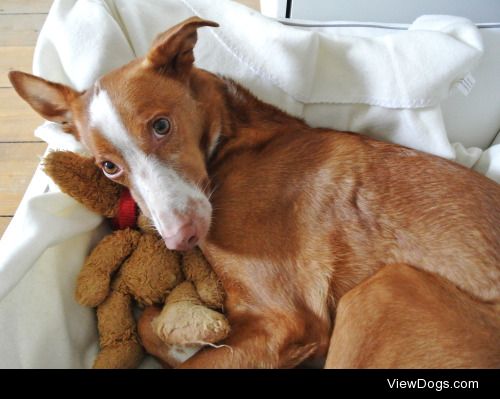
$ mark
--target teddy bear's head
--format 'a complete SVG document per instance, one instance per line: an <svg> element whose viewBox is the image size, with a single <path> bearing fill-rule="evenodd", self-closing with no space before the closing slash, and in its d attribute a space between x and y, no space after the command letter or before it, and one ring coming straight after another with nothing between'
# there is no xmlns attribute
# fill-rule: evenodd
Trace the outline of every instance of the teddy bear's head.
<svg viewBox="0 0 500 399"><path fill-rule="evenodd" d="M43 165L44 172L58 185L61 191L69 195L90 210L115 221L116 227L121 228L125 225L129 227L134 226L145 232L157 234L152 222L139 211L136 204L125 187L107 178L96 164L93 158L86 157L70 151L52 151L44 158ZM124 219L132 219L122 223Z"/></svg>

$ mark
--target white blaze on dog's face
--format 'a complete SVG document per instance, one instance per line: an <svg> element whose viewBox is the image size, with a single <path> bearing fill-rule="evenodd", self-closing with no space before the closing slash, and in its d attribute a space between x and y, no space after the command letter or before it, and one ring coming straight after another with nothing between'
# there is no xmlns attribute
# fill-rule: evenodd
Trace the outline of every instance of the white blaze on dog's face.
<svg viewBox="0 0 500 399"><path fill-rule="evenodd" d="M112 95L102 86L93 93L88 104L88 128L91 132L86 141L104 172L108 177L129 187L132 194L145 214L150 218L170 249L185 250L197 244L207 233L211 216L211 207L202 187L207 185L207 177L203 159L196 143L197 132L196 119L184 120L176 118L176 106L166 107L153 107L149 97L143 109L140 98L135 105L130 99L123 102L128 106L121 110L112 100ZM134 118L121 118L132 110ZM113 97L124 97L119 90ZM190 146L194 146L195 151L190 151Z"/></svg>
<svg viewBox="0 0 500 399"><path fill-rule="evenodd" d="M193 61L193 48L196 41L196 29L201 26L217 26L212 22L194 17L172 28L157 38L145 59L138 59L104 76L89 90L80 94L65 86L52 83L23 73L15 72L9 76L18 93L36 110L47 119L58 122L74 130L74 134L86 145L107 177L128 187L141 209L153 222L169 249L188 250L205 238L209 228L212 210L206 193L209 183L205 164L208 151L200 143L211 144L217 140L212 131L207 133L203 110L190 91L189 79Z"/></svg>

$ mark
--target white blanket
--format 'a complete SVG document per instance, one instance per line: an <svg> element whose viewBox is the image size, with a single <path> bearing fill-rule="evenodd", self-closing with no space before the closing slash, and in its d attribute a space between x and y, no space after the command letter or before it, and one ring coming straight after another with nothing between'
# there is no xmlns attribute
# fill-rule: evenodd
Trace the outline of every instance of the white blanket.
<svg viewBox="0 0 500 399"><path fill-rule="evenodd" d="M500 144L485 150L479 148L467 149L459 143L451 144L443 121L440 104L455 87L468 94L473 84L472 73L483 53L481 36L473 24L462 18L446 16L427 16L417 19L408 30L395 30L382 36L343 35L332 29L311 30L283 25L240 5L221 0L56 0L42 29L35 53L34 73L82 90L91 85L100 75L145 53L155 35L193 14L219 22L221 27L216 29L204 28L199 31L199 42L195 52L197 66L232 77L251 89L259 97L295 115L303 117L312 125L360 132L459 161L500 182ZM94 311L75 304L73 297L75 278L88 251L106 231L100 225L102 219L61 193L39 169L16 215L0 243L0 367L89 367L98 349ZM37 135L48 142L51 148L64 148L81 151L81 147L55 125L48 123L37 130Z"/></svg>

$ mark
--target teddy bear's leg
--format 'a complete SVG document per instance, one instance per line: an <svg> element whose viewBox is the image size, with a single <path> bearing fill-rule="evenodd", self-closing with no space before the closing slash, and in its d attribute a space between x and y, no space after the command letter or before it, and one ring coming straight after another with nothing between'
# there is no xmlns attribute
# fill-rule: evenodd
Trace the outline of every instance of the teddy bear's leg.
<svg viewBox="0 0 500 399"><path fill-rule="evenodd" d="M194 286L191 282L185 281L176 287L170 294L167 299L166 303L158 317L152 321L152 325L153 329L161 340L167 344L174 345L203 344L214 343L226 338L229 333L229 324L224 315L205 306L198 295Z"/></svg>
<svg viewBox="0 0 500 399"><path fill-rule="evenodd" d="M112 273L117 269L136 247L141 236L139 232L129 229L118 230L107 236L98 244L87 258L83 267L78 276L75 296L78 303L82 305L94 307L99 305L105 299L109 292L110 288L110 282Z"/></svg>
<svg viewBox="0 0 500 399"><path fill-rule="evenodd" d="M187 280L192 281L200 297L204 304L214 309L222 309L225 297L222 285L211 267L199 249L196 248L184 254L182 262L183 271Z"/></svg>
<svg viewBox="0 0 500 399"><path fill-rule="evenodd" d="M136 324L132 311L132 299L130 295L113 289L104 302L97 308L98 326L100 341L100 351L93 365L94 368L135 368L139 365L143 358L144 354L137 335Z"/></svg>

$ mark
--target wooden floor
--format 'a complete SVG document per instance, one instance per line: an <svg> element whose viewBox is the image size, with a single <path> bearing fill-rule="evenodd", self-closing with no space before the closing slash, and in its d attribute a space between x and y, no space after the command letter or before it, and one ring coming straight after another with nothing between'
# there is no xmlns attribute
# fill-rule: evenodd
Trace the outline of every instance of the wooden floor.
<svg viewBox="0 0 500 399"><path fill-rule="evenodd" d="M32 64L33 52L37 37L49 10L52 0L0 0L0 238L12 218L39 162L46 148L45 143L38 140L33 134L34 129L44 121L34 113L29 106L16 95L7 77L8 70L18 69L27 72L32 72ZM259 0L236 0L253 8L259 9Z"/></svg>
<svg viewBox="0 0 500 399"><path fill-rule="evenodd" d="M31 72L33 52L36 39L53 0L0 0L0 237L11 219L30 181L36 167L46 147L45 143L39 141L33 135L33 130L43 122L14 92L7 77L7 71L14 69L19 69L27 72Z"/></svg>

